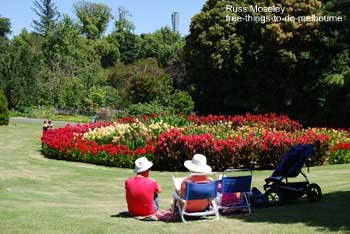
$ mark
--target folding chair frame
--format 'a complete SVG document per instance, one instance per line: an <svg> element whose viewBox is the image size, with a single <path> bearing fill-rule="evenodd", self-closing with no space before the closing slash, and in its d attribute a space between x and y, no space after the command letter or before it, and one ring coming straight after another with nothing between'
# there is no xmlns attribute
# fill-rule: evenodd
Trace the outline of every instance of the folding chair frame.
<svg viewBox="0 0 350 234"><path fill-rule="evenodd" d="M247 208L248 210L248 214L251 214L251 210L250 193L251 181L252 175L252 171L249 169L228 169L224 171L222 179L225 177L225 173L232 172L250 172L250 176L237 176L229 176L229 178L236 178L238 181L241 177L241 179L249 179L249 177L250 177L250 182L248 190L246 189L248 188L243 189L243 191L238 191L239 189L236 191L234 192L239 192L241 197L240 198L240 203L239 205L235 205L225 206L219 205L218 208L220 210L229 210L236 209ZM223 190L225 189L223 188L224 184L222 182L221 195L225 194L224 193ZM244 202L244 205L242 205L242 202Z"/></svg>
<svg viewBox="0 0 350 234"><path fill-rule="evenodd" d="M216 200L216 196L211 198L207 198L208 199L208 204L212 205L211 206L211 210L207 211L195 212L187 212L186 210L187 206L187 202L192 200L194 199L181 198L176 192L174 193L173 194L174 201L173 208L173 212L175 207L176 207L183 222L187 224L187 221L184 216L205 216L214 215L216 216L215 220L219 220L219 211ZM215 183L217 190L217 187L218 181L211 181L204 183L200 183L202 184L211 183ZM193 183L191 184L195 184L197 183ZM217 193L217 191L214 192ZM203 198L203 199L207 199L205 198Z"/></svg>

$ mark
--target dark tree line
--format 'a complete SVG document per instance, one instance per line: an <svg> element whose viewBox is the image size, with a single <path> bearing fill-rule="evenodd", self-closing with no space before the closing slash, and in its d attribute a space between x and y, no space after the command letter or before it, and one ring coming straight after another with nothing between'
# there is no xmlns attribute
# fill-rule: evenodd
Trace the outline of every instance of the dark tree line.
<svg viewBox="0 0 350 234"><path fill-rule="evenodd" d="M193 93L197 107L203 113L243 113L247 112L260 113L273 112L287 114L292 117L301 120L308 125L327 125L335 127L350 127L350 84L349 29L349 3L332 0L321 1L309 0L285 0L263 1L258 0L230 1L230 5L244 6L255 5L266 6L277 5L286 7L285 15L301 16L308 15L338 15L344 18L344 22L271 22L263 24L258 22L226 22L225 6L227 1L208 0L201 12L192 18L190 33L186 39L185 58L188 75L188 82L195 87ZM261 13L257 16L265 16L268 14ZM244 13L235 13L242 16Z"/></svg>

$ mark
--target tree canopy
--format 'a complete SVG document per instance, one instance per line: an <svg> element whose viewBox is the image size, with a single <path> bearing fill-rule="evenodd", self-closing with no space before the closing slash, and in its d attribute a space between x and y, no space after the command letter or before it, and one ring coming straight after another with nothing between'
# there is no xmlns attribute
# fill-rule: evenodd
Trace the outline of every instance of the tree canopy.
<svg viewBox="0 0 350 234"><path fill-rule="evenodd" d="M350 98L350 20L349 0L268 0L231 0L230 5L245 7L255 5L266 7L274 5L286 7L281 16L291 15L295 17L308 15L343 16L344 22L309 22L297 21L239 22L227 21L225 7L228 2L224 0L207 0L201 11L192 18L189 34L185 37L165 26L151 33L137 34L128 9L119 7L112 28L107 34L106 29L112 18L112 9L105 4L83 1L73 3L76 16L69 16L63 13L59 15L53 0L35 0L33 6L38 18L33 21L35 32L25 30L9 39L11 28L10 19L0 17L0 88L4 91L11 109L22 111L28 108L52 107L70 113L94 114L106 107L127 113L143 113L159 112L164 109L177 113L191 113L194 104L196 112L203 114L261 113L274 112L278 114L286 114L308 125L349 126ZM231 16L251 16L263 18L273 14L268 12L230 12Z"/></svg>
<svg viewBox="0 0 350 234"><path fill-rule="evenodd" d="M45 36L51 31L59 16L59 13L53 1L54 0L35 0L34 3L33 1L34 5L33 11L35 12L39 19L37 20L33 19L33 23L35 31L41 35Z"/></svg>
<svg viewBox="0 0 350 234"><path fill-rule="evenodd" d="M9 113L7 99L2 90L0 88L0 125L8 125L9 123Z"/></svg>
<svg viewBox="0 0 350 234"><path fill-rule="evenodd" d="M225 1L208 0L201 12L192 18L190 33L186 38L185 57L189 83L194 85L195 90L192 94L195 98L197 107L201 112L210 113L239 113L252 112L263 113L270 112L283 113L304 121L309 124L330 123L336 125L342 122L336 115L334 109L341 109L340 104L331 101L333 96L347 98L346 90L341 91L346 83L349 65L348 44L345 38L349 38L349 32L346 23L336 22L305 22L287 21L262 23L258 22L226 22ZM340 8L336 1L326 1L322 3L317 0L305 0L260 1L256 0L248 1L234 1L229 3L238 6L257 5L261 6L282 5L287 8L282 16L292 15L296 17L307 15L340 15L346 19L350 14L344 8ZM237 12L231 14L244 17L245 14L253 14L249 12ZM254 13L254 16L262 17L272 13ZM338 85L339 88L329 89L329 84ZM329 120L324 120L324 116L328 116Z"/></svg>
<svg viewBox="0 0 350 234"><path fill-rule="evenodd" d="M11 33L11 26L10 19L2 17L1 16L0 14L0 37L4 38L8 35L7 34Z"/></svg>
<svg viewBox="0 0 350 234"><path fill-rule="evenodd" d="M96 39L101 38L107 27L109 22L112 18L111 10L108 6L101 3L96 3L84 1L79 1L81 2L74 3L75 12L80 21L82 25L82 30L88 39Z"/></svg>

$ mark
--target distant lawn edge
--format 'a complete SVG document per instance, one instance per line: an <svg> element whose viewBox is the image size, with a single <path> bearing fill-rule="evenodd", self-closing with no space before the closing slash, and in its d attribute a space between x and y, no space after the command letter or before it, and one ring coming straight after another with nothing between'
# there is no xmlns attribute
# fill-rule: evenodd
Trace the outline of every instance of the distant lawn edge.
<svg viewBox="0 0 350 234"><path fill-rule="evenodd" d="M91 122L93 117L92 116L82 115L58 115L54 114L44 115L35 115L23 113L15 111L10 111L10 117L18 117L34 119L50 119L54 121L72 122L79 123L86 123Z"/></svg>

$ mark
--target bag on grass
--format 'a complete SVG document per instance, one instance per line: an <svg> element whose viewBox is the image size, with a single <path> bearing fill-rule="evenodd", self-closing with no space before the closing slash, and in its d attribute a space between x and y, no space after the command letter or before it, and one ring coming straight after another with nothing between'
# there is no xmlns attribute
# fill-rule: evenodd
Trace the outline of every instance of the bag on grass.
<svg viewBox="0 0 350 234"><path fill-rule="evenodd" d="M255 208L257 209L266 207L267 205L266 196L262 193L255 187L253 187L251 191L251 205Z"/></svg>

